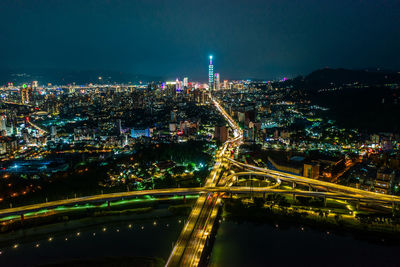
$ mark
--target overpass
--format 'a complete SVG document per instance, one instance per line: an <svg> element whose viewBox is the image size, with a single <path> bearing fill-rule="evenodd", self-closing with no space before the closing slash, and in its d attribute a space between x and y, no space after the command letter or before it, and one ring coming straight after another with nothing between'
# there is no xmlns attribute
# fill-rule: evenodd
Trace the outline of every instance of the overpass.
<svg viewBox="0 0 400 267"><path fill-rule="evenodd" d="M105 202L122 199L123 198L130 198L144 196L159 196L182 195L189 195L198 194L203 191L205 191L205 189L201 187L196 188L181 188L163 189L159 189L136 191L123 192L104 194L74 198L62 200L53 201L42 203L10 208L0 210L0 217L5 217L10 215L14 215L25 214L25 213L38 211L44 209L53 209L62 206L91 203L101 202Z"/></svg>
<svg viewBox="0 0 400 267"><path fill-rule="evenodd" d="M315 188L332 192L341 192L346 194L363 198L368 199L375 199L373 200L389 203L397 203L400 201L400 197L392 195L388 195L384 194L367 191L355 188L324 181L313 179L308 178L301 176L286 173L258 167L251 165L239 162L228 158L228 161L237 166L247 169L252 170L251 172L260 174L263 173L267 175L276 179L294 184L302 184L311 186Z"/></svg>
<svg viewBox="0 0 400 267"><path fill-rule="evenodd" d="M48 134L48 131L42 128L30 121L30 118L28 121L29 125L36 129L41 135Z"/></svg>
<svg viewBox="0 0 400 267"><path fill-rule="evenodd" d="M225 111L216 100L213 100L216 107L226 119L233 130L233 136L217 151L215 164L203 187L189 188L173 188L125 192L97 195L49 202L0 210L0 217L19 214L62 206L94 202L107 202L123 198L128 198L149 195L153 196L186 195L200 194L196 202L167 262L166 266L198 266L201 262L205 246L210 237L218 213L222 198L224 194L289 194L295 196L303 196L328 198L341 200L362 202L383 205L400 203L400 197L370 192L322 181L263 168L243 163L230 159L229 155L239 146L242 140L242 132L236 123ZM276 180L275 184L267 187L257 187L233 186L235 179L240 176L251 176L267 177ZM223 169L229 169L230 165L235 165L247 171L230 174L225 173ZM296 184L306 185L321 191L308 191L295 189ZM278 188L283 181L293 185L292 189L282 189Z"/></svg>
<svg viewBox="0 0 400 267"><path fill-rule="evenodd" d="M134 191L126 192L103 194L48 202L5 209L0 210L0 218L12 215L24 214L29 212L33 212L45 209L53 209L62 206L91 203L101 203L109 201L119 200L123 198L131 198L143 196L156 196L189 195L206 194L206 195L219 194L284 194L300 196L317 197L351 201L357 201L376 204L385 204L400 203L400 198L398 197L394 200L385 200L380 197L366 196L351 193L314 191L279 189L280 182L268 187L231 186L204 187L186 188L155 189L151 190ZM265 176L265 174L254 172L248 172L244 173L236 173L235 176L249 175L256 176Z"/></svg>
<svg viewBox="0 0 400 267"><path fill-rule="evenodd" d="M198 266L202 257L202 252L212 230L218 213L221 201L221 193L214 190L216 186L226 186L230 181L232 176L227 177L222 171L223 166L227 167L226 163L225 154L234 151L239 145L242 139L242 131L236 123L225 111L215 99L213 102L218 111L225 117L233 131L233 138L228 139L218 151L216 158L216 162L210 174L206 179L205 186L210 188L216 193L209 193L201 194L190 214L188 221L184 227L165 266Z"/></svg>
<svg viewBox="0 0 400 267"><path fill-rule="evenodd" d="M14 105L23 106L29 107L33 107L33 105L26 103L17 102L7 101L3 101L5 100L1 101L6 104Z"/></svg>

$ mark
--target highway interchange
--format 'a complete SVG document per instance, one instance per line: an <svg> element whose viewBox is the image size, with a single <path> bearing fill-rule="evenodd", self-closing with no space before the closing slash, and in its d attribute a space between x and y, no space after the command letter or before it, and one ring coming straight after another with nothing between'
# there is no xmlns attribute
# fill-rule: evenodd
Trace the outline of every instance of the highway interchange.
<svg viewBox="0 0 400 267"><path fill-rule="evenodd" d="M231 156L242 142L242 131L236 123L225 111L216 100L213 100L216 107L227 120L233 132L233 136L225 142L216 154L216 161L212 170L207 178L203 187L189 188L172 188L124 192L98 195L61 200L0 210L0 217L22 214L41 210L85 203L105 202L148 195L154 196L177 195L187 195L200 194L180 235L165 266L198 266L201 262L205 246L211 235L221 204L223 194L264 194L268 193L285 194L296 196L308 196L369 203L384 205L400 203L400 197L376 193L295 175L258 167L233 160ZM265 187L234 186L235 179L242 176L258 176L275 181L272 185ZM289 183L291 189L279 189L282 182ZM244 170L236 173L227 171L233 166ZM296 185L306 185L311 190L303 190L296 188Z"/></svg>

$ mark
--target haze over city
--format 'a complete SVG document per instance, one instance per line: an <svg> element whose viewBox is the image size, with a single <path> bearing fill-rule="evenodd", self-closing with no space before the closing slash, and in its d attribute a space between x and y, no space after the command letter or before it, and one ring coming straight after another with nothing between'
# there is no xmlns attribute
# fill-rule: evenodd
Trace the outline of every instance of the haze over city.
<svg viewBox="0 0 400 267"><path fill-rule="evenodd" d="M249 2L236 0L198 1L129 1L125 0L51 1L42 0L26 1L3 0L0 4L1 15L0 54L3 69L38 69L94 70L113 71L173 78L177 75L185 75L197 80L204 78L204 60L209 54L213 54L228 79L243 79L248 78L269 79L308 74L313 70L325 67L359 69L369 68L398 69L400 60L398 49L400 45L400 3L396 0L378 1L374 0L352 1L345 0L329 1L306 0L302 1L270 1L256 0Z"/></svg>

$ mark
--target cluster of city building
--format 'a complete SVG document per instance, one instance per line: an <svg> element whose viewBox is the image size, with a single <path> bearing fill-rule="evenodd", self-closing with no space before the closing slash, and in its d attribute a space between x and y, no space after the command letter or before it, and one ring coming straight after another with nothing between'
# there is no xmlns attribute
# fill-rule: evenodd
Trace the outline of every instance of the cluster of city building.
<svg viewBox="0 0 400 267"><path fill-rule="evenodd" d="M250 145L259 152L251 157L254 164L259 164L262 158L262 166L311 178L324 180L343 184L371 191L389 194L394 194L398 192L399 185L400 157L400 135L396 133L368 133L353 129L342 128L326 114L327 108L312 104L303 91L287 86L285 82L269 82L258 83L254 82L248 84L244 83L244 89L236 89L215 91L214 95L220 99L224 107L243 129L245 144ZM249 149L242 148L244 155ZM248 160L244 156L242 160Z"/></svg>
<svg viewBox="0 0 400 267"><path fill-rule="evenodd" d="M55 86L51 84L41 85L36 81L16 86L11 83L0 88L1 107L0 112L0 159L5 162L15 160L42 160L55 151L68 151L76 153L92 151L119 153L131 150L135 144L183 143L190 140L223 143L229 138L230 130L226 121L212 106L211 96L218 98L225 109L239 124L243 130L245 144L242 148L242 155L257 148L250 158L253 163L315 179L322 179L377 192L393 194L398 192L400 164L400 137L398 133L377 133L367 134L354 129L341 128L326 114L327 108L312 103L304 92L288 85L285 80L270 82L257 82L245 80L221 82L219 73L214 73L213 59L210 55L208 84L190 81L187 77L173 81L130 84L104 84L99 76L99 84L78 85L74 84Z"/></svg>

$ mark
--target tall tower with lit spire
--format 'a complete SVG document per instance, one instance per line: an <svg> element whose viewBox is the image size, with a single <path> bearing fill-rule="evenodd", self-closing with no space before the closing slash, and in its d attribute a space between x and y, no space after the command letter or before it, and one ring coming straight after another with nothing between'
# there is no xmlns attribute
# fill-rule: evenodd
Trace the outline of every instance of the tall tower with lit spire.
<svg viewBox="0 0 400 267"><path fill-rule="evenodd" d="M209 67L209 88L211 92L214 88L214 69L212 60L213 58L210 54L209 60L210 58Z"/></svg>

